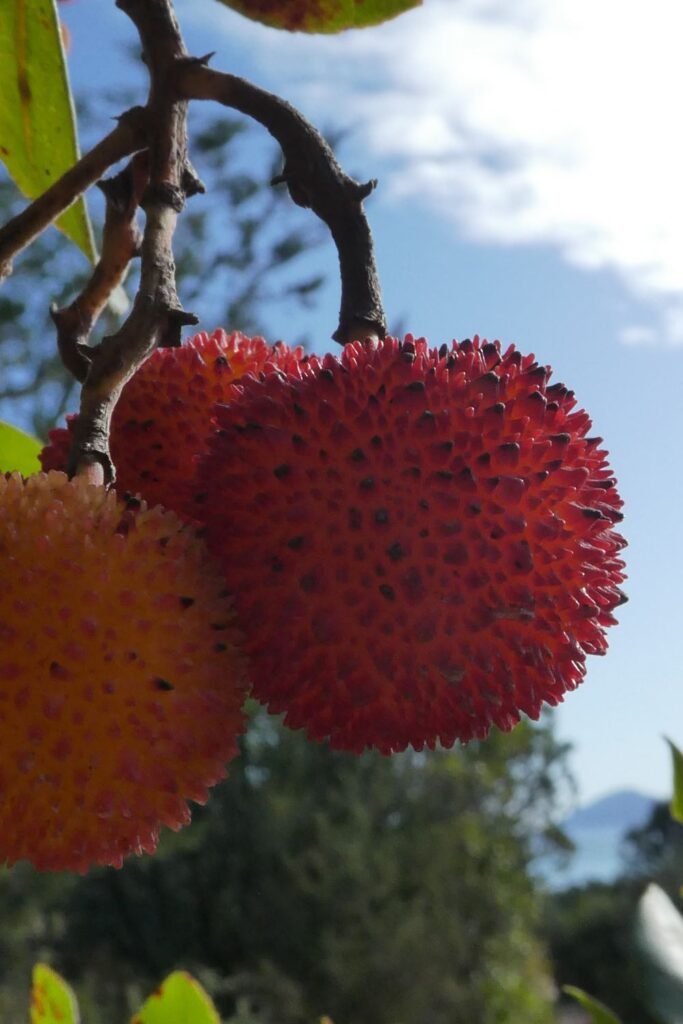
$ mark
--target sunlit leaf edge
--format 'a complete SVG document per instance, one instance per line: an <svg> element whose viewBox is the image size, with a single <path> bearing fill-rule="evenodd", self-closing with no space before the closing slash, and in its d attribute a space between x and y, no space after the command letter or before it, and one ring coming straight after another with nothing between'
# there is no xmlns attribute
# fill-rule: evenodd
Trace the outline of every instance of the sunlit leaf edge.
<svg viewBox="0 0 683 1024"><path fill-rule="evenodd" d="M41 466L38 457L42 445L40 441L6 422L0 421L0 472L20 472L23 476L28 476L40 470Z"/></svg>
<svg viewBox="0 0 683 1024"><path fill-rule="evenodd" d="M218 0L223 4L252 20L257 21L275 29L313 34L332 34L351 29L368 28L382 23L422 5L423 0L367 0L361 6L354 0L325 0L312 4L305 0L294 3L289 0L279 3L274 0ZM318 9L311 12L306 10L310 5Z"/></svg>
<svg viewBox="0 0 683 1024"><path fill-rule="evenodd" d="M64 979L52 968L46 964L39 962L33 966L30 1019L32 1024L62 1024L79 1024L80 1016L78 1005L74 992ZM41 1004L41 998L45 991L48 995L53 992L53 997L58 1000L59 1005L57 1014L50 1012L44 1013Z"/></svg>
<svg viewBox="0 0 683 1024"><path fill-rule="evenodd" d="M576 1000L590 1015L593 1024L621 1024L619 1018L608 1009L604 1004L590 996L585 991L575 986L565 984L562 988L563 992Z"/></svg>
<svg viewBox="0 0 683 1024"><path fill-rule="evenodd" d="M35 199L79 159L75 108L70 87L56 0L23 0L22 5L15 8L15 18L21 13L26 33L25 50L35 50L38 81L44 80L47 67L51 68L49 83L43 82L43 87L36 89L35 74L26 93L29 98L29 118L31 109L42 112L44 121L49 110L50 135L46 139L44 123L39 132L46 145L52 140L54 153L66 149L61 160L47 172L39 155L32 158L25 137L27 129L26 110L13 102L3 104L5 131L11 123L10 117L22 126L18 134L23 144L11 153L6 146L0 147L0 156L17 187L28 199ZM97 251L84 197L80 196L55 222L57 227L78 246L92 264L97 260ZM26 78L26 73L20 74L21 66L17 61L21 49L12 31L13 21L7 18L4 25L0 24L0 43L6 75L5 86L13 80L17 82ZM45 59L48 53L53 60Z"/></svg>

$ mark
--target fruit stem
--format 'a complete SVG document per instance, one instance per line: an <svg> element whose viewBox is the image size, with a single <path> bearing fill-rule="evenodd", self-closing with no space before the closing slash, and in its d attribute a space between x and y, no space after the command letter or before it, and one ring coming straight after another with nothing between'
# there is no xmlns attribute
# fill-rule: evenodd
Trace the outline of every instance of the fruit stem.
<svg viewBox="0 0 683 1024"><path fill-rule="evenodd" d="M187 99L213 100L246 114L263 125L282 147L285 162L283 172L272 183L286 183L292 200L298 205L311 209L329 227L338 250L341 279L341 299L339 325L332 337L341 344L369 336L382 339L387 332L370 228L362 204L378 183L374 180L361 184L345 174L323 136L289 103L237 76L212 70L206 66L208 57L189 62L179 69L178 90Z"/></svg>

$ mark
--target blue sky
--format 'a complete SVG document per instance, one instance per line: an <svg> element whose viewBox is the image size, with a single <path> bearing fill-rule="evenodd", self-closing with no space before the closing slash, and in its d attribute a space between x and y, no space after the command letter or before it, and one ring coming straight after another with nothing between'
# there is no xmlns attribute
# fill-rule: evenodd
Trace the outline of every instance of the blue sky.
<svg viewBox="0 0 683 1024"><path fill-rule="evenodd" d="M215 50L214 67L244 75L287 98L324 129L344 129L343 163L358 178L379 177L381 186L368 203L389 320L436 343L478 334L532 351L575 391L607 444L625 502L630 604L621 609L607 658L589 660L587 681L557 712L558 732L575 745L573 764L583 800L623 785L666 796L669 788L669 763L663 733L683 745L679 589L683 571L679 521L683 498L678 437L683 346L683 148L677 129L683 74L678 48L683 29L683 9L667 0L517 0L425 0L423 7L377 29L326 38L283 35L242 19L213 0L178 0L177 9L192 53ZM70 61L76 87L116 78L121 65L117 40L135 45L133 29L113 5L79 0L61 8L74 37ZM272 330L285 341L307 333L320 351L330 348L338 304L335 255L331 245L314 256L331 279L315 311L291 310Z"/></svg>

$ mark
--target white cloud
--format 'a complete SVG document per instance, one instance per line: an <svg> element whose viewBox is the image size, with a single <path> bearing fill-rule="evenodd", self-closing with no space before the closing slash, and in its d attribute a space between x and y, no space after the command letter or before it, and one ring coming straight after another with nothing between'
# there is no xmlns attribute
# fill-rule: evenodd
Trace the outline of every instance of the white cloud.
<svg viewBox="0 0 683 1024"><path fill-rule="evenodd" d="M654 341L683 344L683 152L679 112L683 81L680 41L683 36L683 4L665 0L517 0L514 5L497 0L426 0L423 7L377 29L328 38L284 37L207 5L198 5L265 56L263 68L288 80L292 95L317 117L354 126L365 150L383 163L382 181L394 195L429 202L469 237L496 243L552 243L571 262L589 268L609 267L619 273L636 296L657 301L662 312L661 325L626 328L623 339L631 344Z"/></svg>

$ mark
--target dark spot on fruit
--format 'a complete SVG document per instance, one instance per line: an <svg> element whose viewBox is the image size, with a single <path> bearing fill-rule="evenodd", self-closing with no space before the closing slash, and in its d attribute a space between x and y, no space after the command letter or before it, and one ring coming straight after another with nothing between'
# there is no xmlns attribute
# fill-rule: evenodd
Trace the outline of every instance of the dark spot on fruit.
<svg viewBox="0 0 683 1024"><path fill-rule="evenodd" d="M215 631L226 631L229 627L228 623L222 622L218 622L216 623L211 623L209 627Z"/></svg>
<svg viewBox="0 0 683 1024"><path fill-rule="evenodd" d="M320 372L320 378L327 381L334 381L334 374L332 370L328 368L323 368Z"/></svg>
<svg viewBox="0 0 683 1024"><path fill-rule="evenodd" d="M440 359L443 359L447 357L449 351L449 347L445 342L439 347L438 354Z"/></svg>
<svg viewBox="0 0 683 1024"><path fill-rule="evenodd" d="M375 480L373 476L369 476L360 481L360 488L365 491L373 489L375 484Z"/></svg>
<svg viewBox="0 0 683 1024"><path fill-rule="evenodd" d="M228 649L228 645L224 643L218 643L214 645L214 651L217 653L223 653Z"/></svg>
<svg viewBox="0 0 683 1024"><path fill-rule="evenodd" d="M419 380L415 380L406 385L406 391L413 393L423 393L425 389L425 385L423 381Z"/></svg>
<svg viewBox="0 0 683 1024"><path fill-rule="evenodd" d="M279 573L284 570L284 562L278 557L276 556L272 558L271 565L271 570L274 572Z"/></svg>
<svg viewBox="0 0 683 1024"><path fill-rule="evenodd" d="M421 414L419 418L418 422L427 423L435 421L436 417L434 413L430 410L424 410Z"/></svg>
<svg viewBox="0 0 683 1024"><path fill-rule="evenodd" d="M581 514L588 520L595 521L599 520L603 518L602 513L598 510L593 508L585 507L581 507Z"/></svg>
<svg viewBox="0 0 683 1024"><path fill-rule="evenodd" d="M421 499L418 504L420 508L426 511L428 511L430 506L429 507L429 502L425 499Z"/></svg>
<svg viewBox="0 0 683 1024"><path fill-rule="evenodd" d="M229 362L226 356L222 355L218 355L214 361L214 365L216 368L229 367Z"/></svg>
<svg viewBox="0 0 683 1024"><path fill-rule="evenodd" d="M476 459L477 463L482 465L486 465L490 464L491 456L489 452L482 452Z"/></svg>
<svg viewBox="0 0 683 1024"><path fill-rule="evenodd" d="M468 352L472 350L473 344L471 339L467 338L460 342L460 350L464 352Z"/></svg>
<svg viewBox="0 0 683 1024"><path fill-rule="evenodd" d="M148 418L150 419L145 420L140 423L141 430L149 430L153 426L155 422L153 418Z"/></svg>
<svg viewBox="0 0 683 1024"><path fill-rule="evenodd" d="M481 507L480 503L476 502L472 502L468 507L469 512L473 515L479 515L481 512Z"/></svg>
<svg viewBox="0 0 683 1024"><path fill-rule="evenodd" d="M154 681L154 684L157 689L164 691L170 691L174 690L173 684L167 680L161 677L157 677Z"/></svg>
<svg viewBox="0 0 683 1024"><path fill-rule="evenodd" d="M429 536L429 530L425 528L423 528L423 529L419 531L419 537L421 538L425 538Z"/></svg>
<svg viewBox="0 0 683 1024"><path fill-rule="evenodd" d="M62 665L56 661L52 661L49 668L50 674L53 678L62 678L68 674Z"/></svg>
<svg viewBox="0 0 683 1024"><path fill-rule="evenodd" d="M276 468L272 471L277 479L284 479L290 474L291 468L288 464L282 464Z"/></svg>
<svg viewBox="0 0 683 1024"><path fill-rule="evenodd" d="M293 409L296 415L301 416L305 416L305 410L299 403L295 402L293 404Z"/></svg>
<svg viewBox="0 0 683 1024"><path fill-rule="evenodd" d="M292 443L296 445L300 445L304 443L302 436L297 434L293 434L291 440L292 438Z"/></svg>
<svg viewBox="0 0 683 1024"><path fill-rule="evenodd" d="M361 462L365 460L365 453L361 448L357 448L352 452L350 457L352 461L357 462Z"/></svg>
<svg viewBox="0 0 683 1024"><path fill-rule="evenodd" d="M393 588L388 584L380 584L379 591L385 599L391 601L395 600L395 593Z"/></svg>
<svg viewBox="0 0 683 1024"><path fill-rule="evenodd" d="M126 494L125 505L126 509L131 511L139 509L141 506L141 499L134 495L129 495L128 493Z"/></svg>
<svg viewBox="0 0 683 1024"><path fill-rule="evenodd" d="M383 508L380 508L375 511L374 519L377 524L384 525L389 522L389 514L387 510Z"/></svg>
<svg viewBox="0 0 683 1024"><path fill-rule="evenodd" d="M308 573L301 577L299 581L300 588L305 592L309 593L313 591L315 587L315 577L313 573Z"/></svg>
<svg viewBox="0 0 683 1024"><path fill-rule="evenodd" d="M180 604L183 609L187 609L191 607L195 602L195 598L188 596L182 596L178 599L180 600Z"/></svg>
<svg viewBox="0 0 683 1024"><path fill-rule="evenodd" d="M495 359L495 363L489 367L493 370L493 365L498 365L500 362L500 355L496 346L494 343L487 342L481 347L481 352L488 366L491 360Z"/></svg>
<svg viewBox="0 0 683 1024"><path fill-rule="evenodd" d="M405 552L402 546L399 542L395 542L386 549L386 553L392 561L396 562L405 556Z"/></svg>
<svg viewBox="0 0 683 1024"><path fill-rule="evenodd" d="M558 403L553 401L553 402L548 403L547 407L547 411L552 413L558 411L559 407Z"/></svg>
<svg viewBox="0 0 683 1024"><path fill-rule="evenodd" d="M298 550L302 547L304 540L304 535L298 535L293 537L287 542L287 546L292 550Z"/></svg>
<svg viewBox="0 0 683 1024"><path fill-rule="evenodd" d="M435 475L438 478L444 481L452 481L455 475L452 471L446 470L438 470Z"/></svg>
<svg viewBox="0 0 683 1024"><path fill-rule="evenodd" d="M555 444L560 444L564 445L569 443L571 440L571 436L566 433L558 433L560 434L549 435L548 439Z"/></svg>
<svg viewBox="0 0 683 1024"><path fill-rule="evenodd" d="M382 445L382 439L380 435L374 435L371 439L370 443L375 447L378 447Z"/></svg>

